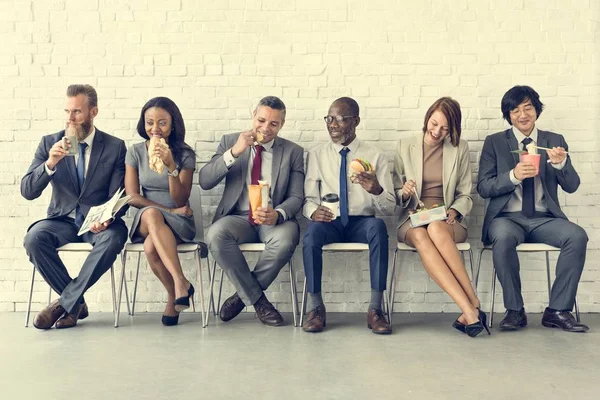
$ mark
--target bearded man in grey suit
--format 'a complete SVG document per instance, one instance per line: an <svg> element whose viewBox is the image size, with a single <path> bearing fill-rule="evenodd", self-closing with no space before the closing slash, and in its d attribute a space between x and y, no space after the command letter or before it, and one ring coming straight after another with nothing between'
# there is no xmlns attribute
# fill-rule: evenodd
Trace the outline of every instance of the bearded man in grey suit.
<svg viewBox="0 0 600 400"><path fill-rule="evenodd" d="M268 300L264 292L274 280L283 266L290 260L299 241L299 226L294 217L303 205L304 165L302 147L277 135L285 123L286 107L278 97L270 96L261 99L253 113L253 127L249 131L224 135L212 160L200 170L199 177L200 186L205 190L211 189L225 179L224 192L207 235L208 246L216 262L224 269L237 291L223 303L219 314L221 320L228 321L237 316L246 305L253 305L260 321L265 325L278 326L284 322L282 316ZM248 184L256 184L258 180L267 181L271 187L268 208L259 207L254 214L249 204ZM265 244L265 249L261 254L252 272L238 246L238 244L261 242Z"/></svg>
<svg viewBox="0 0 600 400"><path fill-rule="evenodd" d="M38 198L49 184L53 187L47 218L30 225L24 240L24 246L30 260L53 290L61 296L34 317L34 326L39 329L48 329L56 324L56 328L68 328L76 326L78 320L88 317L88 310L83 295L111 266L127 240L127 228L120 217L125 211L125 207L110 221L92 224L91 230L81 236L77 235L91 207L105 203L124 185L126 147L123 141L95 128L92 122L98 113L97 94L94 88L89 85L72 85L67 88L66 109L66 129L43 137L36 151L33 161L21 182L21 193L24 198L31 200ZM72 279L55 249L70 242L88 242L94 247L83 264L78 276ZM69 156L69 149L76 149L74 156Z"/></svg>
<svg viewBox="0 0 600 400"><path fill-rule="evenodd" d="M515 86L504 95L501 102L502 114L513 128L489 136L485 139L480 160L477 191L488 202L482 230L482 242L493 245L493 263L503 289L504 303L507 310L500 324L500 330L515 330L525 327L527 322L521 291L520 268L516 247L523 242L544 243L561 249L556 268L556 277L551 291L549 307L545 309L541 322L543 326L560 328L570 332L584 332L588 330L587 326L576 321L571 312L574 305L578 285L585 262L588 237L582 228L568 220L561 208L557 196L558 185L567 193L575 192L581 182L568 153L568 147L563 136L552 132L539 130L534 124L544 108L538 93L529 86ZM539 170L533 163L520 161L516 150L526 150L531 145L550 149L539 149Z"/></svg>

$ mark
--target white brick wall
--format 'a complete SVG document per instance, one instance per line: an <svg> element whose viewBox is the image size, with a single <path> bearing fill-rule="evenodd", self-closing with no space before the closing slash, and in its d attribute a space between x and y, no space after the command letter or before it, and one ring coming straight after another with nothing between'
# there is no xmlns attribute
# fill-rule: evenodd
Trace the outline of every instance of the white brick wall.
<svg viewBox="0 0 600 400"><path fill-rule="evenodd" d="M501 95L514 84L532 84L547 106L538 126L564 134L571 147L573 161L583 181L578 193L560 198L568 216L586 229L590 238L588 256L579 292L581 310L600 312L600 194L598 146L595 135L600 121L599 0L424 1L352 0L207 1L203 0L88 0L0 0L0 205L0 311L25 310L31 268L21 244L27 224L44 216L50 193L30 203L19 195L19 182L29 164L41 136L61 129L64 91L68 83L90 83L97 88L101 102L97 126L132 143L140 140L134 130L141 106L152 96L169 95L181 107L188 129L188 142L196 146L200 167L211 157L222 134L246 128L251 108L262 95L280 95L288 107L288 122L281 134L308 149L328 139L322 118L332 100L343 95L354 96L362 107L362 122L357 135L389 152L398 139L419 131L426 108L441 95L454 96L463 106L464 136L470 142L474 173L484 137L505 127L499 108ZM326 257L324 280L328 308L333 311L364 311L369 290L366 256L336 255ZM449 298L428 278L415 254L404 257L400 267L396 311L457 311ZM540 255L523 258L522 271L526 308L539 312L547 301L543 259ZM162 311L165 294L144 263L140 275L137 310ZM86 295L92 311L110 311L108 274ZM268 294L282 310L291 310L285 269ZM483 214L483 202L475 195L475 207L469 219L471 244L477 246ZM491 260L487 254L481 267L480 296L485 305L489 300ZM205 225L210 221L223 188L204 193ZM39 309L47 299L47 285L36 284L34 307ZM68 257L69 268L76 273L82 258ZM183 264L190 279L193 275L194 265L188 257ZM300 248L293 259L298 270L302 268ZM128 278L132 279L135 260L128 260ZM394 220L389 218L390 237L394 238Z"/></svg>

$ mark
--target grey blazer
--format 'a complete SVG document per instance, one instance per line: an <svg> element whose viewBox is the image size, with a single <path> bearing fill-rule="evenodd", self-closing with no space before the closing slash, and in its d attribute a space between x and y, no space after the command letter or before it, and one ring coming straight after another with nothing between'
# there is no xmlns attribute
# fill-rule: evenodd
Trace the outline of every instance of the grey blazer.
<svg viewBox="0 0 600 400"><path fill-rule="evenodd" d="M119 188L123 187L124 183L126 148L124 141L120 139L96 129L91 155L83 188L79 188L74 157L64 157L55 167L56 172L51 176L46 173L44 165L48 158L51 147L64 136L64 130L54 134L44 136L37 149L32 162L28 170L21 181L21 193L24 198L31 200L38 198L49 184L52 186L52 194L47 213L49 219L67 216L79 205L85 216L89 211L90 207L102 204L109 200ZM116 217L120 218L126 210L125 206Z"/></svg>
<svg viewBox="0 0 600 400"><path fill-rule="evenodd" d="M472 187L472 179L469 158L469 150L467 142L463 140L459 140L459 146L454 147L448 137L443 142L443 168L442 175L444 203L447 209L452 208L459 212L464 217L470 212L473 203L471 195ZM394 174L394 183L397 201L401 208L398 226L402 225L409 217L408 208L416 208L417 199L413 195L408 201L402 204L402 186L408 180L414 180L416 184L417 194L421 196L423 173L423 152L422 148L423 134L419 133L415 136L405 139L401 139L398 143L396 152ZM467 228L465 218L459 222L465 229Z"/></svg>
<svg viewBox="0 0 600 400"><path fill-rule="evenodd" d="M290 141L280 137L276 137L273 147L272 192L272 200L273 208L280 208L284 210L288 219L293 219L302 206L304 195L304 155L302 147ZM225 189L221 200L217 208L213 223L222 217L230 214L234 209L245 185L251 148L247 149L228 170L223 159L223 154L236 143L240 133L231 133L223 136L221 140L216 153L212 158L199 172L199 183L203 190L211 190L225 178Z"/></svg>
<svg viewBox="0 0 600 400"><path fill-rule="evenodd" d="M484 143L479 164L479 169L477 190L481 197L486 199L486 211L482 231L482 240L485 244L489 244L488 231L490 223L505 207L512 195L516 187L511 181L509 176L510 170L514 169L519 160L519 156L511 151L519 149L519 145L511 129L487 136ZM558 184L566 193L574 193L580 185L580 179L568 155L565 166L560 170L555 169L546 162L548 158L546 152L542 150L540 162L540 175L548 210L554 217L567 219L560 206L557 196L557 190ZM568 146L562 135L546 131L538 130L538 146L551 148L560 146L568 150Z"/></svg>

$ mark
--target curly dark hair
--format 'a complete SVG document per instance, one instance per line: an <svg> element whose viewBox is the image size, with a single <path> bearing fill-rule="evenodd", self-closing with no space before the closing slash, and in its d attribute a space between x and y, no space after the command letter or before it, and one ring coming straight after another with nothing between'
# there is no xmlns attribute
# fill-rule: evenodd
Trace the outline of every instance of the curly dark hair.
<svg viewBox="0 0 600 400"><path fill-rule="evenodd" d="M145 130L145 112L150 108L155 107L163 109L169 113L172 119L172 131L168 138L168 143L175 161L179 165L181 165L184 151L188 151L195 153L193 149L189 145L185 143L185 135L186 131L182 115L176 104L170 99L166 97L156 97L151 99L143 106L137 126L137 133L143 138L147 140L150 139Z"/></svg>

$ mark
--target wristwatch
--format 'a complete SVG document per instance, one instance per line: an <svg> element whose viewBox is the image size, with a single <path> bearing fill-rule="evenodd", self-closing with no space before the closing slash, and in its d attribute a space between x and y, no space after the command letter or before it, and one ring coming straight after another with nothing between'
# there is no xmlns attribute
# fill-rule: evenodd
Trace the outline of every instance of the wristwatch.
<svg viewBox="0 0 600 400"><path fill-rule="evenodd" d="M277 211L276 211L278 215L277 222L276 220L276 225L278 225L284 222L285 222L285 220L281 212Z"/></svg>
<svg viewBox="0 0 600 400"><path fill-rule="evenodd" d="M178 166L176 166L176 168L172 171L174 172L169 172L167 169L167 175L171 177L177 177L179 174Z"/></svg>

